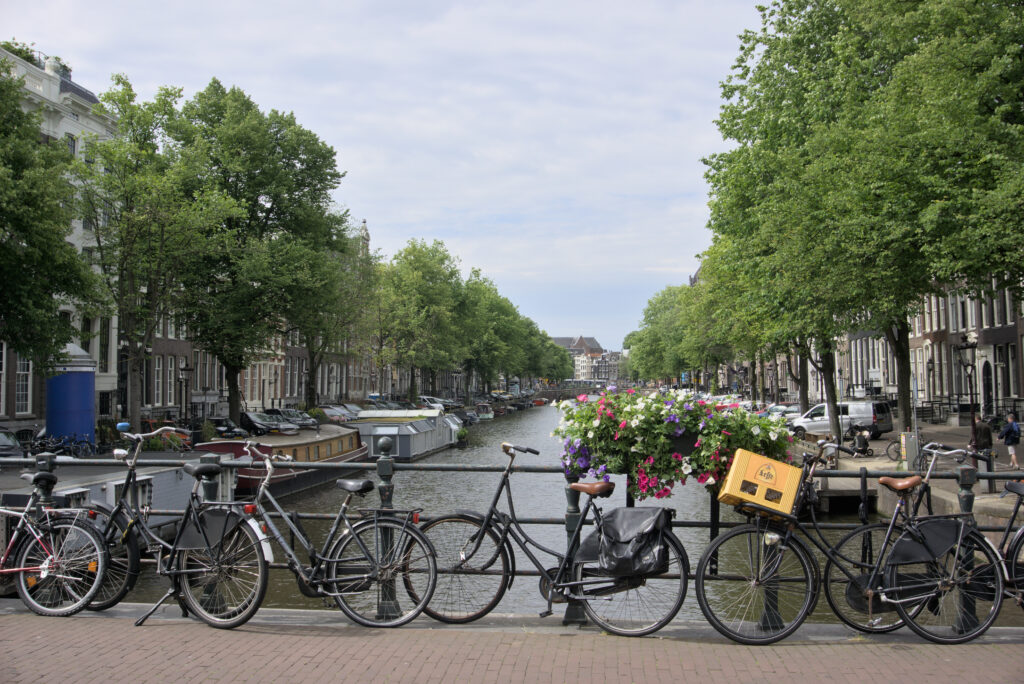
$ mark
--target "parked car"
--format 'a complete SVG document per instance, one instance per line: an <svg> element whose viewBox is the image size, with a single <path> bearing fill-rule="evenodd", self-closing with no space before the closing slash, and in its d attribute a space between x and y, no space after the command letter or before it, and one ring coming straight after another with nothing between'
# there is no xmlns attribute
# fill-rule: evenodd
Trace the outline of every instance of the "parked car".
<svg viewBox="0 0 1024 684"><path fill-rule="evenodd" d="M192 424L192 430L197 431L202 429L202 424L208 421L213 425L216 432L216 437L220 439L243 439L250 436L248 431L238 426L229 417L207 417L202 419L195 419Z"/></svg>
<svg viewBox="0 0 1024 684"><path fill-rule="evenodd" d="M445 409L445 407L441 400L431 396L424 395L420 395L419 400L427 405L429 408L439 410L443 412Z"/></svg>
<svg viewBox="0 0 1024 684"><path fill-rule="evenodd" d="M279 416L287 422L293 423L300 428L315 429L318 427L319 423L315 418L311 417L308 413L290 408L272 408L264 410L266 414L272 416Z"/></svg>
<svg viewBox="0 0 1024 684"><path fill-rule="evenodd" d="M265 413L257 412L243 412L240 416L240 421L243 427L248 430L254 435L258 436L270 433L287 434L297 434L299 430L298 426L292 423L285 421L278 416L272 416Z"/></svg>
<svg viewBox="0 0 1024 684"><path fill-rule="evenodd" d="M892 414L888 403L880 401L857 401L855 402L840 402L838 406L840 414L839 418L841 432L845 432L852 424L862 425L868 428L872 439L876 439L882 434L893 430ZM830 418L826 404L822 403L813 407L800 417L792 419L790 429L797 438L802 439L806 433L825 434L831 430Z"/></svg>
<svg viewBox="0 0 1024 684"><path fill-rule="evenodd" d="M319 410L323 411L329 422L336 423L340 423L347 422L349 419L347 415L334 406L324 405L318 407Z"/></svg>
<svg viewBox="0 0 1024 684"><path fill-rule="evenodd" d="M5 427L0 426L0 457L22 457L23 453L22 447L14 432Z"/></svg>

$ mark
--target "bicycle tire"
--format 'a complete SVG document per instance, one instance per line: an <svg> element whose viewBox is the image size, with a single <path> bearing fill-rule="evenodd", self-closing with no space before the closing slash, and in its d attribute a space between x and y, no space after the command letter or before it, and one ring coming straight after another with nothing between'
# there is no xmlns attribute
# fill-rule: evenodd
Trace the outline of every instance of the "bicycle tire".
<svg viewBox="0 0 1024 684"><path fill-rule="evenodd" d="M678 612L685 598L689 571L689 565L684 545L667 529L663 537L668 549L668 565L664 572L653 575L610 577L599 568L597 561L575 563L573 569L573 581L580 584L573 588L573 594L588 597L580 601L587 616L604 631L621 636L642 636L653 633L671 622Z"/></svg>
<svg viewBox="0 0 1024 684"><path fill-rule="evenodd" d="M511 578L511 566L508 550L493 529L484 529L480 521L470 516L455 514L444 516L423 524L420 529L433 545L435 552L438 578L432 599L424 608L424 614L441 622L456 624L469 623L486 615L497 606L503 597ZM464 557L474 546L477 536L483 534L480 547L472 557Z"/></svg>
<svg viewBox="0 0 1024 684"><path fill-rule="evenodd" d="M182 549L178 551L175 581L179 583L179 594L188 610L210 626L223 629L230 629L244 624L258 611L266 592L269 574L259 537L245 519L237 515L209 519L210 510L199 511L200 529L223 531L219 539L211 539L209 548Z"/></svg>
<svg viewBox="0 0 1024 684"><path fill-rule="evenodd" d="M81 458L90 458L95 455L95 448L92 443L86 440L80 440L76 442L77 456Z"/></svg>
<svg viewBox="0 0 1024 684"><path fill-rule="evenodd" d="M696 570L696 595L702 611L708 621L718 632L734 641L749 645L758 645L774 643L793 633L813 610L817 599L817 571L805 546L796 537L791 537L787 546L781 546L782 530L759 523L739 526L716 538L703 553ZM766 534L775 536L765 544Z"/></svg>
<svg viewBox="0 0 1024 684"><path fill-rule="evenodd" d="M94 506L95 519L94 524L104 542L108 555L108 561L104 577L96 594L85 608L91 611L104 611L120 603L134 586L140 573L140 551L138 535L131 529L131 523L122 511L112 517L109 509Z"/></svg>
<svg viewBox="0 0 1024 684"><path fill-rule="evenodd" d="M1018 593L1024 590L1024 536L1020 536L1011 548L1007 557L1009 573L1010 584L1008 588ZM1024 602L1019 604L1024 610Z"/></svg>
<svg viewBox="0 0 1024 684"><path fill-rule="evenodd" d="M370 627L398 627L416 618L430 602L437 583L436 559L430 541L410 522L395 518L366 519L353 525L354 534L346 534L335 543L326 564L327 590L332 593L339 608L355 623ZM372 558L368 560L356 539L362 541ZM405 588L409 601L403 601L399 591L400 586Z"/></svg>
<svg viewBox="0 0 1024 684"><path fill-rule="evenodd" d="M877 596L869 600L864 594L866 581L875 567L879 554L888 551L882 547L888 527L888 523L874 523L855 529L843 537L832 549L834 557L829 557L823 570L822 585L826 599L832 611L842 622L859 631L867 633L884 633L896 630L903 626L903 621L892 605L883 602ZM883 564L877 579L879 585L884 584L885 568ZM898 527L894 530L893 542L900 535L902 529Z"/></svg>
<svg viewBox="0 0 1024 684"><path fill-rule="evenodd" d="M899 440L890 440L886 447L886 454L889 459L893 461L896 461L900 460L901 454L901 445Z"/></svg>
<svg viewBox="0 0 1024 684"><path fill-rule="evenodd" d="M60 617L72 615L84 609L100 587L106 566L106 554L102 540L91 524L75 517L60 516L36 523L38 537L32 536L22 544L16 556L17 568L35 568L17 573L16 589L24 604L31 610L39 615Z"/></svg>
<svg viewBox="0 0 1024 684"><path fill-rule="evenodd" d="M887 568L886 582L900 601L895 607L909 628L925 639L940 644L956 644L968 642L983 634L997 618L1002 601L1003 585L999 555L988 545L980 533L971 530L964 537L962 542L930 561L892 565ZM902 601L920 596L920 602L912 602L920 610L908 611Z"/></svg>

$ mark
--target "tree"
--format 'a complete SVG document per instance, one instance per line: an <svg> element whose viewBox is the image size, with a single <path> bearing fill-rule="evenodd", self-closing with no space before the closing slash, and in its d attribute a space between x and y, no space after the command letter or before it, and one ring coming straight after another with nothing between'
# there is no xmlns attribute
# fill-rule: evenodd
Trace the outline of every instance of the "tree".
<svg viewBox="0 0 1024 684"><path fill-rule="evenodd" d="M87 140L84 160L78 160L74 167L80 198L79 204L86 223L95 263L118 316L119 347L127 353L127 387L119 388L128 396L127 417L138 427L143 403L143 374L159 325L172 314L181 291L180 265L189 259L204 228L221 222L232 206L217 194L188 192L185 188L191 171L191 160L167 147L166 130L177 115L176 104L181 91L163 87L152 102L140 102L126 76L113 76L114 87L102 95L98 110L117 122L117 134L109 140Z"/></svg>
<svg viewBox="0 0 1024 684"><path fill-rule="evenodd" d="M40 144L40 115L36 112L26 113L21 106L23 82L7 75L7 62L0 62L0 282L0 339L17 353L32 360L37 370L48 371L63 357L65 345L80 334L70 320L58 314L62 308L70 305L86 311L102 301L97 281L75 248L65 240L70 236L74 190L68 175L69 154L63 144Z"/></svg>
<svg viewBox="0 0 1024 684"><path fill-rule="evenodd" d="M338 186L343 175L336 168L334 150L296 122L293 115L275 111L265 114L238 88L225 89L216 79L186 104L171 136L189 155L203 161L191 181L196 188L211 186L234 202L241 210L205 233L200 249L182 271L186 283L181 314L192 340L211 353L225 366L228 384L230 416L237 419L241 398L237 379L242 370L266 355L285 331L288 291L297 276L285 255L296 253L291 241L302 240L314 249L329 247L339 236L337 221L332 217L330 192Z"/></svg>

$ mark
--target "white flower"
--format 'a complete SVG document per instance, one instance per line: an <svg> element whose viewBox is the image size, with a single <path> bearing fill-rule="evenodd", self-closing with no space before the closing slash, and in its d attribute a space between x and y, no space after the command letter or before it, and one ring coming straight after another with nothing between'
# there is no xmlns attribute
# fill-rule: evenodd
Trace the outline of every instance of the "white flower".
<svg viewBox="0 0 1024 684"><path fill-rule="evenodd" d="M757 435L759 435L761 431L760 427L758 425L754 425L751 430L752 434Z"/></svg>
<svg viewBox="0 0 1024 684"><path fill-rule="evenodd" d="M630 451L634 453L636 452L640 452L641 450L640 448L634 445L634 446L631 447Z"/></svg>
<svg viewBox="0 0 1024 684"><path fill-rule="evenodd" d="M589 440L594 438L594 431L593 430L589 431L587 435Z"/></svg>
<svg viewBox="0 0 1024 684"><path fill-rule="evenodd" d="M692 468L690 464L688 462L683 464L682 469L681 469L684 475L688 475L692 472Z"/></svg>
<svg viewBox="0 0 1024 684"><path fill-rule="evenodd" d="M769 433L769 435L770 439L774 441L778 438L778 434L773 431Z"/></svg>
<svg viewBox="0 0 1024 684"><path fill-rule="evenodd" d="M600 419L595 419L593 422L593 426L595 427L599 427L600 423Z"/></svg>
<svg viewBox="0 0 1024 684"><path fill-rule="evenodd" d="M634 428L638 426L640 422L640 418L636 417L631 420L630 425Z"/></svg>
<svg viewBox="0 0 1024 684"><path fill-rule="evenodd" d="M715 478L711 475L705 483L707 485L714 485L715 483Z"/></svg>

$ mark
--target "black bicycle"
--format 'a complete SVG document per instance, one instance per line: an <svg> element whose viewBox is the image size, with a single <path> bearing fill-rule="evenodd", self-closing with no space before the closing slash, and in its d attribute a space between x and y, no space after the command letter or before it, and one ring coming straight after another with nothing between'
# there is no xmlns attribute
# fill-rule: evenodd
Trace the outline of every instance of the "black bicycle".
<svg viewBox="0 0 1024 684"><path fill-rule="evenodd" d="M610 517L594 504L594 499L610 496L614 489L613 482L571 483L570 488L588 496L567 548L577 553L562 553L541 545L526 533L516 516L509 483L516 452L538 454L535 449L504 443L501 448L509 459L487 513L464 511L443 515L424 524L421 529L431 539L438 557L438 584L434 597L424 612L435 619L450 623L466 623L479 619L496 607L515 577L514 541L540 573L540 593L549 604L540 617L552 615L552 604L573 600L580 602L587 616L607 632L625 636L645 636L663 627L675 617L685 598L689 565L685 550L668 525L674 510L652 509L662 520L660 553L665 554L655 569L643 573L610 571L602 562L593 535L580 543L583 526L589 523L600 529ZM554 567L542 562L530 549L535 549L556 559ZM497 507L504 491L509 513L501 512Z"/></svg>
<svg viewBox="0 0 1024 684"><path fill-rule="evenodd" d="M899 496L891 521L858 527L834 545L826 541L814 515L814 472L826 447L847 451L846 447L819 442L819 455L804 454L800 505L810 510L810 528L797 517L745 502L735 508L749 520L714 540L705 551L696 569L696 594L703 613L715 630L739 643L770 644L792 634L814 609L822 588L832 611L845 623L864 632L887 632L906 624L917 634L936 643L963 643L980 635L994 622L1001 604L1003 583L998 552L976 528L971 514L917 516L921 499L911 503L910 494L926 479L919 475L878 480ZM823 576L798 531L828 559ZM942 445L930 444L921 449L932 455L929 476L939 455L953 455L957 450L943 451Z"/></svg>
<svg viewBox="0 0 1024 684"><path fill-rule="evenodd" d="M347 514L353 496L367 494L375 489L371 480L338 479L336 485L347 494L320 549L315 547L296 516L285 511L269 490L277 461L292 461L291 457L283 454L264 456L256 452L252 442L246 442L247 460L261 459L267 469L253 502L245 504L246 513L258 514L270 537L276 541L286 556L288 568L294 573L301 593L307 597L333 599L340 610L356 623L370 627L395 627L408 623L420 614L431 600L437 580L437 569L433 546L417 526L419 510L360 509L361 518L353 522ZM264 502L280 517L309 562L303 562L275 524Z"/></svg>
<svg viewBox="0 0 1024 684"><path fill-rule="evenodd" d="M143 550L156 556L158 574L169 578L171 585L165 595L135 623L141 626L168 598L174 598L186 613L191 613L215 628L233 628L245 623L256 613L265 594L268 580L268 570L264 550L269 551L269 543L256 522L231 501L204 501L199 493L204 481L215 480L222 469L217 463L188 463L182 469L195 479L185 509L177 523L173 540L168 542L148 525L149 509L131 498L136 489L136 467L144 440L175 431L168 425L149 433L131 434L127 423L120 423L116 428L133 446L131 451L116 449L113 457L124 460L128 469L118 502L112 507L93 502L91 506L110 555L110 566L97 597L87 606L92 610L106 609L120 602L134 585L139 573L140 557Z"/></svg>

